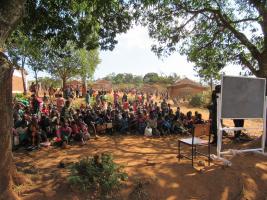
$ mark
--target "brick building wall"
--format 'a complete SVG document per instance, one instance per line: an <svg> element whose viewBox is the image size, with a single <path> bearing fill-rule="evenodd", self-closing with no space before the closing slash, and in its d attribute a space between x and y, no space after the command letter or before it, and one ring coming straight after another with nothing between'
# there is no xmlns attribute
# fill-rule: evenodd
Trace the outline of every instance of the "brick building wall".
<svg viewBox="0 0 267 200"><path fill-rule="evenodd" d="M175 98L179 97L180 98L188 96L195 95L195 94L203 92L206 89L204 88L196 87L188 85L189 86L175 87L170 87L168 90L168 92L171 98Z"/></svg>
<svg viewBox="0 0 267 200"><path fill-rule="evenodd" d="M23 93L23 82L21 72L20 70L15 70L13 74L12 81L12 93ZM24 76L25 77L26 89L27 87L27 79L26 75L27 77L26 73Z"/></svg>

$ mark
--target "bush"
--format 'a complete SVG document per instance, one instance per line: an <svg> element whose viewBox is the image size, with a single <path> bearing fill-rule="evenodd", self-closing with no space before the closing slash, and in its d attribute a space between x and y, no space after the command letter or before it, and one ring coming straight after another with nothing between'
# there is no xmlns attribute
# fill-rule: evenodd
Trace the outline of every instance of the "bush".
<svg viewBox="0 0 267 200"><path fill-rule="evenodd" d="M127 179L127 174L123 171L123 167L115 163L114 163L112 155L108 154L103 154L99 155L95 155L94 157L87 157L74 164L71 168L71 173L68 179L71 185L75 186L84 191L87 191L91 189L96 191L100 196L104 196L110 194L115 190L118 191L121 183Z"/></svg>
<svg viewBox="0 0 267 200"><path fill-rule="evenodd" d="M205 99L203 94L197 94L193 96L192 95L190 102L189 100L189 105L193 106L194 107L201 107L205 105L206 104Z"/></svg>
<svg viewBox="0 0 267 200"><path fill-rule="evenodd" d="M22 94L15 94L14 98L15 102L21 102L24 106L28 106L29 105L29 101L27 96Z"/></svg>
<svg viewBox="0 0 267 200"><path fill-rule="evenodd" d="M15 93L15 98L18 100L26 100L29 98L27 96L23 94L17 93L16 95Z"/></svg>

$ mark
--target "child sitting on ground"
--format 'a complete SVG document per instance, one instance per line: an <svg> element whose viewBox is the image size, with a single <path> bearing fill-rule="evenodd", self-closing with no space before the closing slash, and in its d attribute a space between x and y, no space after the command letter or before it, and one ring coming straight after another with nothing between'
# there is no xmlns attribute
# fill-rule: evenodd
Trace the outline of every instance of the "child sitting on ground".
<svg viewBox="0 0 267 200"><path fill-rule="evenodd" d="M146 127L146 118L144 114L145 113L139 113L137 121L138 123L138 130L139 134L143 135L144 133L144 131Z"/></svg>
<svg viewBox="0 0 267 200"><path fill-rule="evenodd" d="M158 129L157 128L157 120L153 112L151 110L149 118L147 121L147 127L152 128L152 135L156 136L160 136L160 133Z"/></svg>
<svg viewBox="0 0 267 200"><path fill-rule="evenodd" d="M75 141L82 142L80 143L84 144L82 133L83 132L81 132L79 127L75 121L72 121L71 124L71 128L72 130L71 135L71 139L72 137Z"/></svg>
<svg viewBox="0 0 267 200"><path fill-rule="evenodd" d="M204 124L205 123L203 119L202 118L202 114L198 113L195 119L194 123L197 124Z"/></svg>
<svg viewBox="0 0 267 200"><path fill-rule="evenodd" d="M39 148L40 143L41 141L40 130L37 120L38 119L34 116L33 115L31 123L29 124L28 129L29 142L30 146L29 145L28 150L33 150Z"/></svg>
<svg viewBox="0 0 267 200"><path fill-rule="evenodd" d="M71 136L72 129L69 127L65 119L63 118L61 118L60 121L61 126L60 127L57 131L57 142L58 146L66 147L67 143L68 144L70 136Z"/></svg>
<svg viewBox="0 0 267 200"><path fill-rule="evenodd" d="M183 122L185 128L189 130L191 133L193 128L193 123L192 112L190 111L188 111L185 118Z"/></svg>
<svg viewBox="0 0 267 200"><path fill-rule="evenodd" d="M81 133L82 133L82 137L84 144L85 142L86 141L90 139L90 135L88 131L88 127L86 123L83 121L82 117L79 117L78 122L77 124L79 128Z"/></svg>

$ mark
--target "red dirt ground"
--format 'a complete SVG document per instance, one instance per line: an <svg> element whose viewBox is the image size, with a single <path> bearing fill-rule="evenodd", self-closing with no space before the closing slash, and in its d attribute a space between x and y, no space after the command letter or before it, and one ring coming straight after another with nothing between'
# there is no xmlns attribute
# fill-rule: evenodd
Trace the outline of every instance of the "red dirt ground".
<svg viewBox="0 0 267 200"><path fill-rule="evenodd" d="M266 200L267 194L267 156L249 153L237 155L231 159L232 163L232 167L224 167L218 163L213 162L210 167L206 165L201 171L191 167L191 161L182 159L179 163L176 157L177 151L177 136L171 136L159 138L145 138L142 136L121 136L103 136L95 140L90 140L86 146L70 146L66 149L62 149L51 147L33 152L14 152L14 158L19 170L23 172L32 179L32 185L19 186L13 189L19 193L23 200L71 200L94 199L72 189L67 182L66 178L69 173L68 169L64 168L63 169L57 168L58 163L63 160L66 164L76 161L82 157L94 155L96 153L111 152L114 156L116 162L125 165L125 169L129 176L129 179L123 187L118 199L130 199L129 195L138 181L144 183L144 191L151 200L181 200L188 199L211 200L245 199L252 200ZM257 144L254 142L244 144L252 146ZM230 148L235 144L230 143L226 145ZM215 146L211 149L215 153ZM241 143L236 146L242 147Z"/></svg>
<svg viewBox="0 0 267 200"><path fill-rule="evenodd" d="M66 149L61 149L52 147L44 148L38 151L32 152L19 151L14 153L14 159L19 171L23 173L32 180L32 184L17 186L14 189L20 196L24 200L73 200L96 199L71 188L67 181L67 177L70 171L66 168L58 168L59 161L63 161L67 166L85 156L92 156L97 153L109 152L113 154L116 162L124 165L130 179L122 186L122 189L117 199L146 200L183 200L187 199L204 200L267 200L267 156L257 154L249 153L234 156L231 160L233 166L229 167L223 167L221 163L213 162L209 167L205 161L205 167L198 167L196 160L195 168L191 168L191 161L182 159L179 163L176 157L177 153L177 136L172 136L157 138L146 138L142 136L117 135L115 136L103 136L95 140L90 140L87 145L83 146L76 145L70 146ZM242 148L242 146L259 147L259 140L250 142L243 144L235 144L232 140L224 139L224 148ZM143 184L142 190L146 195L147 198L134 198L130 195L138 182ZM194 108L188 108L188 106L181 106L181 111L185 113L190 110L194 113L195 110L199 111L202 115L204 119L208 119L208 113L206 109ZM246 121L244 126L249 127L260 126L262 121ZM232 122L230 120L223 123L231 127ZM215 153L217 147L212 147L212 152ZM259 136L259 131L252 135ZM205 158L198 158L202 160Z"/></svg>

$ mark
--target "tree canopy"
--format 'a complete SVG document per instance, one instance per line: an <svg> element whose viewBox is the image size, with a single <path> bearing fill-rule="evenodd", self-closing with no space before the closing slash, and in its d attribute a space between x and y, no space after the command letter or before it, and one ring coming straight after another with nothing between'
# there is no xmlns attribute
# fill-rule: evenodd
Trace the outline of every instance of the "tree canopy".
<svg viewBox="0 0 267 200"><path fill-rule="evenodd" d="M197 0L164 0L160 1L148 0L132 0L133 6L135 11L135 15L138 19L142 17L142 23L148 26L150 36L158 41L152 48L159 56L163 55L167 55L175 51L185 54L189 57L197 52L200 57L204 54L207 49L211 49L212 51L210 56L223 66L227 64L239 64L257 76L267 78L267 2L263 0L205 0L201 1Z"/></svg>
<svg viewBox="0 0 267 200"><path fill-rule="evenodd" d="M132 84L139 85L145 83L151 84L155 83L166 84L171 84L180 79L180 75L179 77L176 73L174 73L168 76L162 75L163 74L159 75L160 74L153 72L151 72L144 75L145 76L139 75L134 75L130 73L120 73L116 74L114 73L110 74L103 78L106 80L112 81L113 84Z"/></svg>
<svg viewBox="0 0 267 200"><path fill-rule="evenodd" d="M77 75L79 72L79 57L76 50L75 49L75 45L68 41L64 48L55 48L49 43L47 43L46 49L47 53L48 51L46 59L47 60L46 64L47 64L46 68L49 73L53 76L58 77L60 77L63 82L63 88L65 88L66 81L70 78Z"/></svg>
<svg viewBox="0 0 267 200"><path fill-rule="evenodd" d="M131 17L129 13L128 6L124 1L114 0L109 0L105 1L99 0L88 1L84 0L66 1L54 1L43 0L39 1L25 1L24 10L24 15L20 24L11 28L15 30L10 38L8 38L6 46L8 50L8 54L11 58L12 62L16 64L21 64L23 68L25 64L33 70L36 78L38 71L46 70L55 75L59 75L62 79L73 75L77 75L77 69L74 64L79 64L80 76L84 79L92 77L96 66L100 62L99 57L98 48L105 50L112 50L117 42L115 36L119 33L125 32L130 28L131 22ZM75 52L76 58L70 58L70 54L66 56L66 44L71 43L80 51ZM3 2L4 8L3 12L7 12L14 7L10 4ZM79 53L79 57L78 62L69 63L69 68L67 62L76 60ZM64 69L59 64L65 60ZM48 44L49 48L42 46ZM58 51L63 51L65 54L61 53ZM58 66L57 64L51 62L58 62ZM46 58L48 55L49 59Z"/></svg>
<svg viewBox="0 0 267 200"><path fill-rule="evenodd" d="M76 43L79 48L85 47L89 50L94 49L100 46L102 50L112 50L117 42L115 38L117 33L125 32L130 28L131 22L131 18L129 14L127 4L119 0L90 0L92 1L84 0L75 0L69 1L61 0L57 1L42 0L38 1L27 1L26 6L26 16L24 17L20 29L27 35L34 38L37 38L44 41L53 37L54 45L59 46L64 46L69 41Z"/></svg>
<svg viewBox="0 0 267 200"><path fill-rule="evenodd" d="M119 73L117 74L113 73L111 74L110 74L103 78L106 80L111 81L112 81L113 84L130 84L128 83L132 84L136 84L138 85L142 83L143 77L139 75L134 75L130 73Z"/></svg>
<svg viewBox="0 0 267 200"><path fill-rule="evenodd" d="M91 79L96 69L98 64L100 64L101 61L99 57L99 50L97 49L91 50L89 51L84 48L77 50L77 55L79 58L79 71L78 75L83 79L86 81L86 79Z"/></svg>

